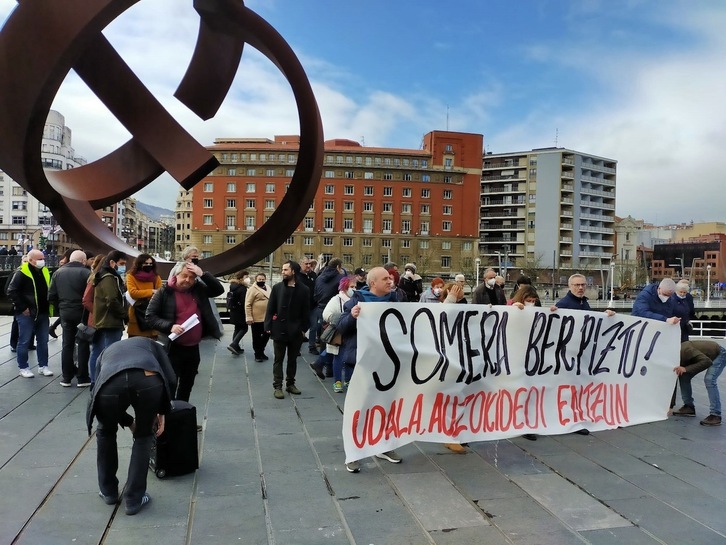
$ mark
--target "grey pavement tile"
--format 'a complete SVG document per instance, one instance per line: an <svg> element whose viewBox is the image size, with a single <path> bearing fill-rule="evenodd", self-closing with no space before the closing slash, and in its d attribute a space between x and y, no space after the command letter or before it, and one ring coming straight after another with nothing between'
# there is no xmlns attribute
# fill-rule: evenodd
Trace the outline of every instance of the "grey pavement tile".
<svg viewBox="0 0 726 545"><path fill-rule="evenodd" d="M587 459L615 474L626 478L630 475L647 474L659 474L660 470L634 456L626 450L611 445L606 443L601 442L594 445L584 445L572 450ZM662 454L667 451L659 448L650 453L655 455Z"/></svg>
<svg viewBox="0 0 726 545"><path fill-rule="evenodd" d="M439 472L425 474L401 474L390 477L396 487L398 495L405 501L424 527L429 531L465 527L489 525L487 521L480 512L475 509Z"/></svg>
<svg viewBox="0 0 726 545"><path fill-rule="evenodd" d="M244 496L213 496L209 497L198 497L195 506L195 515L191 530L191 543L226 545L232 543L250 543L258 544L267 543L267 527L263 502L259 497L254 501Z"/></svg>
<svg viewBox="0 0 726 545"><path fill-rule="evenodd" d="M389 544L394 545L400 543L414 545L421 545L429 542L428 535L397 496L387 495L370 499L365 498L340 501L340 507L356 543L360 543L380 545Z"/></svg>
<svg viewBox="0 0 726 545"><path fill-rule="evenodd" d="M159 543L161 537L165 543L181 544L186 542L187 528L186 524L172 525L153 523L153 511L151 505L132 517L128 517L121 513L115 520L102 545L133 545L143 543ZM120 520L129 524L117 524ZM133 518L133 525L130 524Z"/></svg>
<svg viewBox="0 0 726 545"><path fill-rule="evenodd" d="M540 459L559 474L571 481L576 482L578 486L593 496L602 500L615 499L636 498L644 496L645 492L625 479L603 468L594 462L574 453L564 455L541 456Z"/></svg>
<svg viewBox="0 0 726 545"><path fill-rule="evenodd" d="M493 467L505 474L528 474L547 473L551 471L535 458L522 450L508 441L507 440L497 441L470 443L470 448L478 454Z"/></svg>
<svg viewBox="0 0 726 545"><path fill-rule="evenodd" d="M653 498L644 498L635 500L616 500L608 503L611 507L638 526L649 532L666 545L679 545L685 543L700 545L710 545L720 543L726 543L726 534L720 533L710 529L675 509Z"/></svg>
<svg viewBox="0 0 726 545"><path fill-rule="evenodd" d="M477 506L489 519L490 523L496 526L507 536L518 535L554 534L563 532L566 534L571 533L562 522L562 521L553 515L534 499L528 496L523 497L490 500L480 500L476 502Z"/></svg>
<svg viewBox="0 0 726 545"><path fill-rule="evenodd" d="M637 428L640 426L633 426L626 428L621 428L614 430L609 430L597 433L597 439L620 450L620 452L626 453L634 457L639 458L649 455L656 455L666 451L663 447L649 440L643 438L637 435ZM574 445L572 448L579 451Z"/></svg>
<svg viewBox="0 0 726 545"><path fill-rule="evenodd" d="M701 491L721 501L726 501L726 475L721 475L706 467L701 464L680 456L655 456L644 458L650 463L657 466L664 472L671 475L678 475L679 479L697 488Z"/></svg>
<svg viewBox="0 0 726 545"><path fill-rule="evenodd" d="M620 516L592 497L558 475L551 474L549 475L521 475L513 476L512 479L540 504L565 523L565 525L577 531L629 526L630 522Z"/></svg>
<svg viewBox="0 0 726 545"><path fill-rule="evenodd" d="M612 528L597 530L583 531L579 533L592 545L662 545L662 542L657 540L638 527L631 526L623 528Z"/></svg>
<svg viewBox="0 0 726 545"><path fill-rule="evenodd" d="M488 526L467 527L439 530L434 530L429 532L436 545L456 545L475 544L498 545L511 545L511 542L505 538L503 534L495 527L487 525Z"/></svg>

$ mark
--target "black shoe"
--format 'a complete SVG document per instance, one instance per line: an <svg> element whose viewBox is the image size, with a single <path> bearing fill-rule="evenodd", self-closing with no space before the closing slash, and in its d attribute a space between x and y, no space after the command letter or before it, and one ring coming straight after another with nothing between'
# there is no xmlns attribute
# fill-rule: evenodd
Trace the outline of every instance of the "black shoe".
<svg viewBox="0 0 726 545"><path fill-rule="evenodd" d="M261 356L262 360L266 361L270 359L269 358L267 355L263 354Z"/></svg>
<svg viewBox="0 0 726 545"><path fill-rule="evenodd" d="M261 362L265 361L263 357L259 355L256 355L255 357L255 361L257 362Z"/></svg>
<svg viewBox="0 0 726 545"><path fill-rule="evenodd" d="M59 338L55 331L55 329L50 329L49 332L49 336L55 339Z"/></svg>
<svg viewBox="0 0 726 545"><path fill-rule="evenodd" d="M315 355L319 355L320 353L318 349L314 347L313 347L309 349L309 353Z"/></svg>
<svg viewBox="0 0 726 545"><path fill-rule="evenodd" d="M327 377L326 376L323 371L323 366L321 365L316 361L312 363L310 363L310 367L315 374L319 379L323 380Z"/></svg>
<svg viewBox="0 0 726 545"><path fill-rule="evenodd" d="M534 434L526 434L522 435L522 437L527 440L533 441L537 441L537 436Z"/></svg>
<svg viewBox="0 0 726 545"><path fill-rule="evenodd" d="M12 353L16 353L17 352L17 348L11 347L10 350Z"/></svg>
<svg viewBox="0 0 726 545"><path fill-rule="evenodd" d="M32 345L28 347L28 349L29 351L36 350L36 346L34 345Z"/></svg>
<svg viewBox="0 0 726 545"><path fill-rule="evenodd" d="M589 435L590 433L591 432L587 429L582 429L575 431L576 434L585 435Z"/></svg>
<svg viewBox="0 0 726 545"><path fill-rule="evenodd" d="M99 490L98 496L108 505L113 505L117 503L118 503L119 499L118 494L109 496L105 495L100 491Z"/></svg>
<svg viewBox="0 0 726 545"><path fill-rule="evenodd" d="M231 352L236 356L240 355L242 353L240 348L232 344L231 344L227 346L227 349Z"/></svg>
<svg viewBox="0 0 726 545"><path fill-rule="evenodd" d="M126 515L134 515L138 513L141 509L151 502L151 498L148 494L144 494L139 505L131 507L127 505L125 509Z"/></svg>

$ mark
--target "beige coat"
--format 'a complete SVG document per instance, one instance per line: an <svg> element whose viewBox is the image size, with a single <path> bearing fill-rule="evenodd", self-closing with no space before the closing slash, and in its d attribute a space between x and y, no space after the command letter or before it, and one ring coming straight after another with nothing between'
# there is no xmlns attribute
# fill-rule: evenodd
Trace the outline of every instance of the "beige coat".
<svg viewBox="0 0 726 545"><path fill-rule="evenodd" d="M247 322L264 322L271 289L268 285L265 291L255 284L253 284L248 288L245 300L245 314Z"/></svg>

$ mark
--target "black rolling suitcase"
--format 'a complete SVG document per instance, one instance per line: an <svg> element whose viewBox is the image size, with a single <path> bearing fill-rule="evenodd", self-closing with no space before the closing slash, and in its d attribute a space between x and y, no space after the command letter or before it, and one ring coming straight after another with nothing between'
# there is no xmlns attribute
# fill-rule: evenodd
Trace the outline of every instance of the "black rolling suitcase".
<svg viewBox="0 0 726 545"><path fill-rule="evenodd" d="M173 400L172 405L172 412L166 416L164 433L155 440L150 457L150 469L155 472L156 476L161 479L167 476L176 476L190 473L198 469L197 423L196 408L189 403L181 400Z"/></svg>

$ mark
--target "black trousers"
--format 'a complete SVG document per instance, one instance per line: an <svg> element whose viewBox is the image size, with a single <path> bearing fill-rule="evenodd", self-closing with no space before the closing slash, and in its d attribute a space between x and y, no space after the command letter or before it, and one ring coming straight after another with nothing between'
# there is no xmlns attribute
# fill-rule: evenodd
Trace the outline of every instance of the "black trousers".
<svg viewBox="0 0 726 545"><path fill-rule="evenodd" d="M251 329L253 349L255 356L260 356L264 354L265 348L269 340L269 333L265 332L264 327L264 322L253 322Z"/></svg>
<svg viewBox="0 0 726 545"><path fill-rule="evenodd" d="M192 346L184 346L176 344L172 341L169 351L169 358L177 378L174 399L179 399L188 402L193 387L200 363L200 353L198 345Z"/></svg>
<svg viewBox="0 0 726 545"><path fill-rule="evenodd" d="M162 406L164 391L163 379L158 375L147 376L140 368L120 372L104 384L96 395L96 416L99 423L96 434L97 442L97 468L99 489L106 496L117 497L119 481L117 477L118 463L117 438L118 425L124 418L129 405L134 408L136 427L124 495L127 507L138 507L146 489L150 452L153 441L153 423Z"/></svg>
<svg viewBox="0 0 726 545"><path fill-rule="evenodd" d="M283 381L283 362L287 353L287 364L284 376L286 386L290 386L295 384L297 365L297 358L303 341L302 332L292 340L286 342L273 340L274 353L273 372L273 389L281 389Z"/></svg>

